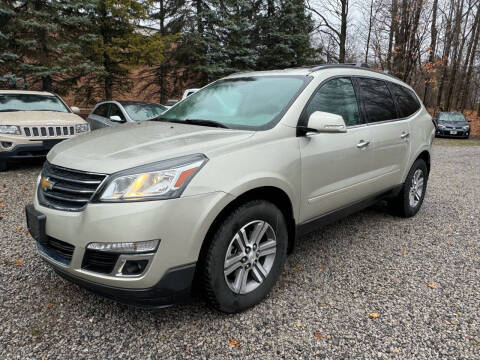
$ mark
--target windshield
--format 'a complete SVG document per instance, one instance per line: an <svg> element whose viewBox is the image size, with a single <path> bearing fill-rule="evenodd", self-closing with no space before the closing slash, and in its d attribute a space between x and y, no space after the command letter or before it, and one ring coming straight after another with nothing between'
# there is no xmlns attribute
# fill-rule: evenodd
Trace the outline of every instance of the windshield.
<svg viewBox="0 0 480 360"><path fill-rule="evenodd" d="M161 105L157 104L144 104L138 103L140 104L123 104L124 108L132 120L137 121L143 121L155 118L162 114L167 108Z"/></svg>
<svg viewBox="0 0 480 360"><path fill-rule="evenodd" d="M69 110L62 102L58 97L51 95L22 94L21 94L0 94L0 112L19 111L52 111L69 113Z"/></svg>
<svg viewBox="0 0 480 360"><path fill-rule="evenodd" d="M161 119L174 120L202 120L213 121L225 125L225 127L241 129L264 129L279 119L290 103L306 82L308 78L304 76L259 76L251 77L227 79L218 81L191 95L163 114Z"/></svg>
<svg viewBox="0 0 480 360"><path fill-rule="evenodd" d="M438 119L439 121L458 122L464 122L466 121L464 116L460 113L440 113Z"/></svg>

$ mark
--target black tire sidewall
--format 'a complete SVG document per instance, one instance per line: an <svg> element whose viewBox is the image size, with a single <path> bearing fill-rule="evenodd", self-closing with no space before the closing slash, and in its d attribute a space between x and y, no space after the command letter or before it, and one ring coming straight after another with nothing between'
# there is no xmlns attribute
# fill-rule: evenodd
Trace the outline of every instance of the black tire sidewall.
<svg viewBox="0 0 480 360"><path fill-rule="evenodd" d="M427 187L428 177L428 170L425 161L422 159L417 159L412 166L407 176L402 194L402 200L403 214L407 217L411 217L415 215L420 209L423 203ZM414 174L418 169L422 169L424 179L422 195L417 205L414 207L410 206L409 192Z"/></svg>
<svg viewBox="0 0 480 360"><path fill-rule="evenodd" d="M288 240L288 234L284 216L280 210L274 205L266 201L259 200L246 203L233 211L219 227L214 236L206 256L205 267L204 271L206 276L205 282L208 299L214 307L221 311L231 313L245 310L261 301L271 290L283 268L286 257ZM224 261L227 250L230 243L235 234L245 225L254 220L262 220L268 222L272 227L275 232L277 244L275 260L272 268L267 277L259 287L247 294L236 294L227 286L224 276Z"/></svg>

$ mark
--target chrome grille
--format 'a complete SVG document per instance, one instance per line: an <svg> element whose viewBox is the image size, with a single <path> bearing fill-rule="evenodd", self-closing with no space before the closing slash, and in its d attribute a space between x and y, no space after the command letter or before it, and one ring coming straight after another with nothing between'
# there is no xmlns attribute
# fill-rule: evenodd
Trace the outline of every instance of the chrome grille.
<svg viewBox="0 0 480 360"><path fill-rule="evenodd" d="M104 174L90 173L59 167L46 162L42 171L42 178L47 180L50 186L42 188L42 182L40 182L38 190L38 196L40 204L52 208L68 211L81 211L92 198L98 188L106 177Z"/></svg>
<svg viewBox="0 0 480 360"><path fill-rule="evenodd" d="M74 126L27 126L23 128L23 132L26 137L36 137L40 138L49 137L68 137L74 135Z"/></svg>

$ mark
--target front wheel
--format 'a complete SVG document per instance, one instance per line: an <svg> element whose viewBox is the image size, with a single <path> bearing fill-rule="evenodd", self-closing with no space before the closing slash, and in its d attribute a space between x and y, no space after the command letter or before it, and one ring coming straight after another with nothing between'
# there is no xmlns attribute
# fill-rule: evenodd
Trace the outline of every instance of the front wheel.
<svg viewBox="0 0 480 360"><path fill-rule="evenodd" d="M427 186L428 174L427 165L423 159L417 159L412 166L407 176L401 191L396 198L390 201L390 208L398 215L404 217L412 217L419 211L424 199Z"/></svg>
<svg viewBox="0 0 480 360"><path fill-rule="evenodd" d="M287 228L283 214L276 206L269 202L261 200L257 200L243 204L232 212L218 227L215 232L206 252L203 267L203 281L205 293L209 304L218 310L228 313L233 313L245 310L261 301L271 290L283 268L286 257L288 237Z"/></svg>
<svg viewBox="0 0 480 360"><path fill-rule="evenodd" d="M6 161L0 161L0 172L6 171L7 169L7 165Z"/></svg>

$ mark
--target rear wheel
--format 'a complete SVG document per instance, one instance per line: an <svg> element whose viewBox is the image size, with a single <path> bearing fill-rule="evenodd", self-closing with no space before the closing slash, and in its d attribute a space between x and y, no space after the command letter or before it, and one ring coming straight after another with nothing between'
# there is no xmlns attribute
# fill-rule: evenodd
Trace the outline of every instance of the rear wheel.
<svg viewBox="0 0 480 360"><path fill-rule="evenodd" d="M401 191L396 198L390 201L390 208L398 215L404 217L412 217L418 212L423 202L426 190L428 177L428 170L425 161L422 159L417 159L412 166L406 178L405 182Z"/></svg>
<svg viewBox="0 0 480 360"><path fill-rule="evenodd" d="M275 205L262 200L247 202L236 209L218 226L206 252L203 267L203 282L207 300L212 307L224 312L233 313L245 310L261 301L269 292L275 283L283 267L286 257L288 237L286 224L283 214Z"/></svg>

